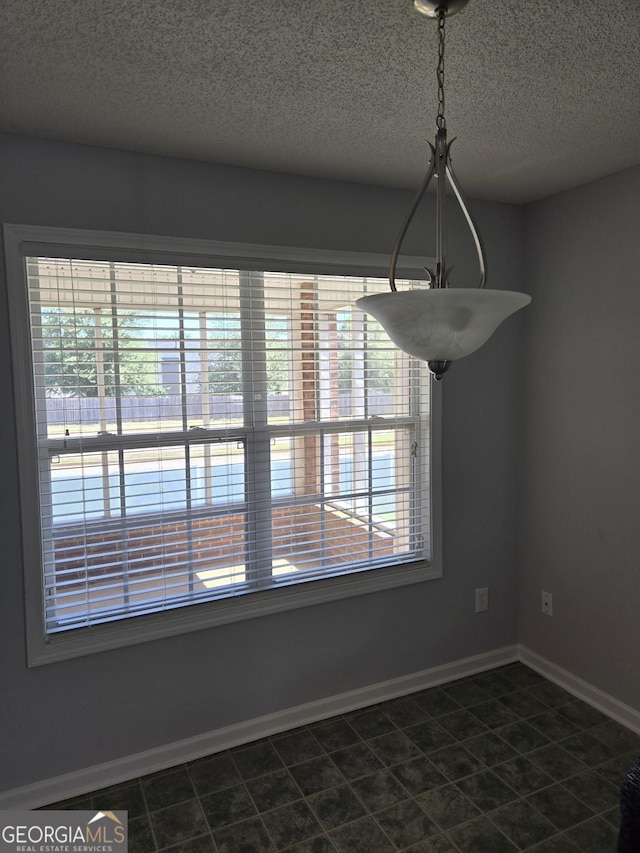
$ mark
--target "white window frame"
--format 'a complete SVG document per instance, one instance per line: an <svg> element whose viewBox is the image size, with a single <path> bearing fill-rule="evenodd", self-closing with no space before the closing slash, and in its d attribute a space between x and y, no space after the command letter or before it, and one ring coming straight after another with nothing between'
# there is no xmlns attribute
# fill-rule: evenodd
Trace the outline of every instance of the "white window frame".
<svg viewBox="0 0 640 853"><path fill-rule="evenodd" d="M43 593L41 536L39 514L38 460L35 423L28 296L25 257L34 256L214 267L252 264L255 269L385 277L389 258L383 255L256 245L22 225L3 225L7 273L14 382L22 530L27 658L29 667L293 609L432 580L442 576L441 390L438 383L431 382L428 434L429 457L423 459L424 474L429 484L429 525L431 533L431 559L304 582L242 596L199 603L179 608L45 636L43 621ZM404 257L399 274L413 278L422 277L432 258Z"/></svg>

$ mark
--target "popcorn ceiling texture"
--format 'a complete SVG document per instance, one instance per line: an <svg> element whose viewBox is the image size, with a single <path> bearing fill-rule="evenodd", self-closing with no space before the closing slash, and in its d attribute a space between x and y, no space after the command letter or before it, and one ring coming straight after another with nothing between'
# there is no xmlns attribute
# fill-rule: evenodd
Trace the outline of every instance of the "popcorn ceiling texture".
<svg viewBox="0 0 640 853"><path fill-rule="evenodd" d="M411 0L92 0L3 0L0 10L0 131L270 170L402 187L418 186L435 129L437 25L413 11ZM447 22L447 119L456 171L467 196L525 203L640 162L640 2L633 0L470 0L466 8Z"/></svg>

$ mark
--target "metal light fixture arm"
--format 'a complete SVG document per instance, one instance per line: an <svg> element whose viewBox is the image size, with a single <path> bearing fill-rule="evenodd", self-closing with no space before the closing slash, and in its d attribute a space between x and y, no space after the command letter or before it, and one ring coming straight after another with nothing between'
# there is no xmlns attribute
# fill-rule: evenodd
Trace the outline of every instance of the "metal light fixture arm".
<svg viewBox="0 0 640 853"><path fill-rule="evenodd" d="M436 121L437 129L434 146L428 142L431 151L431 155L424 180L402 225L391 256L389 270L389 281L391 290L396 292L397 288L395 281L397 262L405 236L420 203L434 176L437 180L436 219L436 263L435 270L426 269L429 279L429 286L433 288L448 288L448 275L449 271L446 267L446 181L448 180L470 230L478 256L480 271L480 288L484 287L486 279L486 259L484 249L477 229L463 198L451 164L450 149L455 138L448 143L445 113L444 66L446 6L440 6L437 10L439 33L439 51L437 72L438 88L438 112Z"/></svg>

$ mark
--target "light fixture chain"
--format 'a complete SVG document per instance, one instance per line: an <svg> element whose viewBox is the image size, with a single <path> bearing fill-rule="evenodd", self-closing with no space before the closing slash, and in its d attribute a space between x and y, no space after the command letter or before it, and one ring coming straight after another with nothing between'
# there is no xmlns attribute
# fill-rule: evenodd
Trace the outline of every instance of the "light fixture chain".
<svg viewBox="0 0 640 853"><path fill-rule="evenodd" d="M445 106L444 75L445 71L445 31L446 7L441 7L438 11L439 52L438 57L437 75L438 87L438 112L436 122L438 128L446 131Z"/></svg>

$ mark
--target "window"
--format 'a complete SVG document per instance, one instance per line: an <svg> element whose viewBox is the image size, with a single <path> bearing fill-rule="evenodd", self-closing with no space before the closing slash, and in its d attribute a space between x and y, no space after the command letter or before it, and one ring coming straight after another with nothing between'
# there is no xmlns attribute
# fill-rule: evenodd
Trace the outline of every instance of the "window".
<svg viewBox="0 0 640 853"><path fill-rule="evenodd" d="M439 576L433 552L431 386L424 366L394 348L376 322L352 306L357 297L387 287L385 280L369 274L334 274L312 259L283 261L236 258L180 254L180 262L166 263L166 240L157 252L131 250L131 262L107 244L91 251L81 245L30 241L8 229L7 241L15 256L11 303L21 440L20 454L23 509L37 496L38 513L24 512L30 659L35 663L253 615Z"/></svg>

